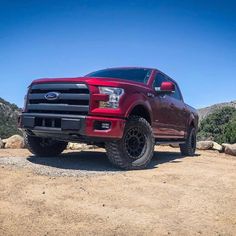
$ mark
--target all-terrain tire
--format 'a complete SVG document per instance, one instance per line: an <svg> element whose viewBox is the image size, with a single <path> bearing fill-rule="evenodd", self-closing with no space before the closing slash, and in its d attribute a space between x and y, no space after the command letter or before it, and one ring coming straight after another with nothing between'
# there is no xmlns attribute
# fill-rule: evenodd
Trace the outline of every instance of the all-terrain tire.
<svg viewBox="0 0 236 236"><path fill-rule="evenodd" d="M196 146L196 130L195 128L191 126L189 130L187 139L185 143L184 144L180 144L180 150L182 155L187 156L193 156L195 154Z"/></svg>
<svg viewBox="0 0 236 236"><path fill-rule="evenodd" d="M24 138L25 144L29 151L37 156L42 157L49 157L56 156L60 154L65 150L67 146L67 142L53 140L48 138L42 138L28 135L27 133L24 133Z"/></svg>
<svg viewBox="0 0 236 236"><path fill-rule="evenodd" d="M150 125L147 120L141 117L137 116L132 116L127 120L124 132L122 139L115 141L105 143L108 158L111 163L117 167L128 170L135 169L142 169L146 167L149 163L152 158L154 151L155 139Z"/></svg>

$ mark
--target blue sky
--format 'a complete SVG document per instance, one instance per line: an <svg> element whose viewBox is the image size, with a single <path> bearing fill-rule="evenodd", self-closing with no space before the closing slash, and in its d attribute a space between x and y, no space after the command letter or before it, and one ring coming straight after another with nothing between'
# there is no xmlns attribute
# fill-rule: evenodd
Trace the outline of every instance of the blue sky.
<svg viewBox="0 0 236 236"><path fill-rule="evenodd" d="M33 79L45 77L76 77L98 69L115 66L141 66L158 68L179 82L186 102L197 108L224 101L236 100L236 1L212 0L199 1L187 0L158 0L154 1L142 0L131 1L79 0L75 1L69 0L62 1L56 0L35 1L23 0L14 1L0 0L0 97L22 106L26 88Z"/></svg>

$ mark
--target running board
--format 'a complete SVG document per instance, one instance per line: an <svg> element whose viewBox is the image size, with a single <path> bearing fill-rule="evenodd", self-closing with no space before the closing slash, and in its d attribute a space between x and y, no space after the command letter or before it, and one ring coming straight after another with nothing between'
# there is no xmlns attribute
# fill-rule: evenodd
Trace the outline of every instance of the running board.
<svg viewBox="0 0 236 236"><path fill-rule="evenodd" d="M184 144L185 142L185 140L171 141L172 140L167 141L169 140L162 141L158 140L157 142L156 140L156 145L173 145Z"/></svg>

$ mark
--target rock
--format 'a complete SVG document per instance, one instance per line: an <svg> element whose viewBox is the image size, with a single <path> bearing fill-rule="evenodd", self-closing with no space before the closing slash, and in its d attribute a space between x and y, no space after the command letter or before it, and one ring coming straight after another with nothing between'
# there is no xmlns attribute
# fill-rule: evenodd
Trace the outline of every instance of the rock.
<svg viewBox="0 0 236 236"><path fill-rule="evenodd" d="M69 142L67 146L67 149L70 150L82 150L86 149L86 150L91 149L95 149L98 147L94 145L89 145L82 143L83 144L79 143L75 143Z"/></svg>
<svg viewBox="0 0 236 236"><path fill-rule="evenodd" d="M159 143L158 146L165 146L169 147L171 145L167 143L165 143L161 144L163 143Z"/></svg>
<svg viewBox="0 0 236 236"><path fill-rule="evenodd" d="M226 145L232 145L227 143L225 143L220 144L224 147L228 146Z"/></svg>
<svg viewBox="0 0 236 236"><path fill-rule="evenodd" d="M179 144L173 144L175 143L168 145L173 148L179 148Z"/></svg>
<svg viewBox="0 0 236 236"><path fill-rule="evenodd" d="M225 146L225 152L226 154L236 156L236 143L231 145L230 144Z"/></svg>
<svg viewBox="0 0 236 236"><path fill-rule="evenodd" d="M225 143L220 144L222 145L223 150L222 150L224 153L226 146L230 145L231 144Z"/></svg>
<svg viewBox="0 0 236 236"><path fill-rule="evenodd" d="M87 144L75 143L69 142L67 146L67 149L72 150L81 150L85 149L86 145Z"/></svg>
<svg viewBox="0 0 236 236"><path fill-rule="evenodd" d="M0 149L3 148L4 148L4 144L2 140L0 138Z"/></svg>
<svg viewBox="0 0 236 236"><path fill-rule="evenodd" d="M7 139L2 139L3 144L5 145L7 141Z"/></svg>
<svg viewBox="0 0 236 236"><path fill-rule="evenodd" d="M202 150L207 150L212 149L214 144L213 141L201 141L197 142L197 149Z"/></svg>
<svg viewBox="0 0 236 236"><path fill-rule="evenodd" d="M96 149L99 148L95 145L86 145L86 148L89 149Z"/></svg>
<svg viewBox="0 0 236 236"><path fill-rule="evenodd" d="M221 144L223 148L227 148L225 147L229 145L232 145L227 143L223 143Z"/></svg>
<svg viewBox="0 0 236 236"><path fill-rule="evenodd" d="M213 146L212 149L214 150L218 150L216 151L222 152L223 150L223 149L222 145L219 144L215 142L213 142Z"/></svg>
<svg viewBox="0 0 236 236"><path fill-rule="evenodd" d="M5 142L5 148L14 149L18 149L25 148L24 140L23 137L22 137L19 135L14 135L10 137L11 138L5 139L3 141L4 144Z"/></svg>

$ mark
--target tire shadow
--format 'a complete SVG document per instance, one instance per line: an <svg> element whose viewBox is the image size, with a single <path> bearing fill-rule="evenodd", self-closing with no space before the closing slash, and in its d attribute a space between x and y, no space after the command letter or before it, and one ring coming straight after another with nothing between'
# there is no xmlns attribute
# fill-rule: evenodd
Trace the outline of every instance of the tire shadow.
<svg viewBox="0 0 236 236"><path fill-rule="evenodd" d="M106 171L117 172L117 171L121 172L122 170L113 166L108 160L105 152L91 151L82 151L80 152L62 153L61 155L53 157L44 157L30 156L26 159L30 162L34 164L47 166L62 169L69 169L74 170L103 172ZM181 156L181 154L177 152L155 152L152 160L146 169L151 169L158 168L158 165L169 162L173 163L177 163L181 162L181 159L186 157Z"/></svg>
<svg viewBox="0 0 236 236"><path fill-rule="evenodd" d="M194 158L200 156L200 154L196 154L193 156L182 156L180 152L162 151L155 151L152 160L149 165L149 169L152 168L157 168L159 164L160 165L166 163L180 163L183 161L181 160L187 157Z"/></svg>
<svg viewBox="0 0 236 236"><path fill-rule="evenodd" d="M58 168L61 169L81 170L88 171L97 171L95 172L102 171L100 172L107 171L120 171L119 169L112 166L108 160L105 153L103 152L93 151L79 151L81 152L62 153L61 155L53 157L46 157L30 156L26 159L30 162L35 164Z"/></svg>

